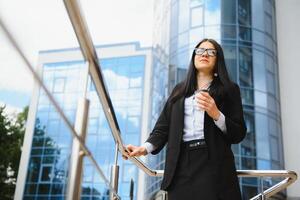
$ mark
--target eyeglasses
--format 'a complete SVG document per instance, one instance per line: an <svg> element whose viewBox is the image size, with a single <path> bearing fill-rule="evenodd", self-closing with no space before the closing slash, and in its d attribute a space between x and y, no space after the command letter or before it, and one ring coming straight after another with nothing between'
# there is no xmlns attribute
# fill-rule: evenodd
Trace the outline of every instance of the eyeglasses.
<svg viewBox="0 0 300 200"><path fill-rule="evenodd" d="M206 50L208 55L209 56L213 57L217 55L217 50L215 49L198 48L195 48L194 51L196 55L203 55L205 52Z"/></svg>

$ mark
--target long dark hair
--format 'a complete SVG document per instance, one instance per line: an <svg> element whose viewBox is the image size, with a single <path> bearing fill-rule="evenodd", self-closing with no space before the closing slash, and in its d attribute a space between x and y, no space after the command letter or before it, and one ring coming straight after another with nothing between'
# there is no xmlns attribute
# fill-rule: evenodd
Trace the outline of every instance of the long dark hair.
<svg viewBox="0 0 300 200"><path fill-rule="evenodd" d="M222 47L214 40L205 38L196 45L195 48L199 47L203 42L211 42L217 51L216 65L215 63L213 74L214 73L218 74L215 76L213 76L213 80L210 87L209 93L213 96L217 97L221 97L224 95L225 91L229 86L232 82L230 79L226 68L224 56ZM192 95L197 88L197 70L194 64L195 52L193 51L186 78L182 82L177 85L171 94L169 98L169 100L173 103L181 97L188 97Z"/></svg>

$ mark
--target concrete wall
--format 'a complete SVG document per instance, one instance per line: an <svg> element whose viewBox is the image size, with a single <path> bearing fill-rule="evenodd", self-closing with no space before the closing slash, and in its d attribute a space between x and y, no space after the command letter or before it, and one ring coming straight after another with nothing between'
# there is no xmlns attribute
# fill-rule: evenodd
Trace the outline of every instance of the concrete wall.
<svg viewBox="0 0 300 200"><path fill-rule="evenodd" d="M283 133L283 138L285 169L291 170L295 170L300 177L300 0L276 0L276 7L278 50L279 74L279 78L281 102L282 125ZM300 181L299 180L287 189L289 199L300 199Z"/></svg>

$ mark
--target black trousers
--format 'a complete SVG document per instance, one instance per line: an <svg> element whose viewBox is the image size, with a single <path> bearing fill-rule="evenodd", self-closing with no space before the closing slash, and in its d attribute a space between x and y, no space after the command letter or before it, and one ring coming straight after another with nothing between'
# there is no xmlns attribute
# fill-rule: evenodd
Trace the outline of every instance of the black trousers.
<svg viewBox="0 0 300 200"><path fill-rule="evenodd" d="M191 141L187 142L183 142L181 145L179 160L176 167L175 174L170 185L167 189L168 196L168 200L218 200L217 183L217 166L212 165L208 158L208 150L206 144L202 142L198 145L197 141Z"/></svg>

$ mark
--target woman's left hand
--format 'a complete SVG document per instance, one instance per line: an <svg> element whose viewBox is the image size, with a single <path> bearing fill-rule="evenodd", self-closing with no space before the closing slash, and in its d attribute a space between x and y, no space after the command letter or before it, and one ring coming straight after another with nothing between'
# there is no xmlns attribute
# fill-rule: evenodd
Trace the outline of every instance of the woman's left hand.
<svg viewBox="0 0 300 200"><path fill-rule="evenodd" d="M210 96L208 92L206 92L200 91L196 96L196 100L198 105L200 109L205 110L209 116L213 118L214 120L218 120L220 115L220 112L215 103L214 99Z"/></svg>

